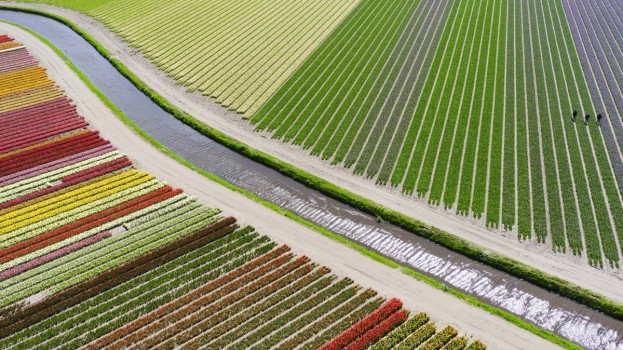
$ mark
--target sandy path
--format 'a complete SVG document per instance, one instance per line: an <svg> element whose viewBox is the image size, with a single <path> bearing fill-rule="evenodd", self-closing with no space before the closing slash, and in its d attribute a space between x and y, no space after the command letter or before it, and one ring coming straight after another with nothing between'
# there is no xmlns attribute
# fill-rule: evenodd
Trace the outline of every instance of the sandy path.
<svg viewBox="0 0 623 350"><path fill-rule="evenodd" d="M252 224L260 232L268 235L276 241L290 245L296 253L309 256L312 260L329 267L337 274L350 277L363 286L373 288L385 295L400 297L409 309L429 312L433 320L441 324L451 324L468 335L481 339L493 349L543 349L556 348L553 344L467 303L366 257L347 247L280 215L273 211L200 175L162 154L128 128L102 103L52 50L30 34L10 25L0 23L0 32L7 33L26 45L29 51L48 69L48 73L77 105L79 112L87 118L91 125L129 157L141 169L146 170L177 187L181 187L207 205L221 208L225 215L234 215L244 224Z"/></svg>

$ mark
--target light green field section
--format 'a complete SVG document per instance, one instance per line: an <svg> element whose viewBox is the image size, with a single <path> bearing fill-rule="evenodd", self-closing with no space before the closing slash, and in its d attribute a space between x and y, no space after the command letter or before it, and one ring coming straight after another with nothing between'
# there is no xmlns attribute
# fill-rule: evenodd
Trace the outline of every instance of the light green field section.
<svg viewBox="0 0 623 350"><path fill-rule="evenodd" d="M43 3L70 8L96 18L180 84L185 86L192 92L197 91L215 98L217 102L237 112L252 115L301 64L361 0L338 0L334 1L314 0L210 0L206 1L186 0L177 1L157 0L139 0L135 1L115 0L49 0L45 1L23 1Z"/></svg>

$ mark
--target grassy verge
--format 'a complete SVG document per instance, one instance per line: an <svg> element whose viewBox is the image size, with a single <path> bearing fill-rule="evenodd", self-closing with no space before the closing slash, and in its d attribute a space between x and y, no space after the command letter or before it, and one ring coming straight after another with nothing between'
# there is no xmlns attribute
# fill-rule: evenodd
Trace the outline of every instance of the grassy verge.
<svg viewBox="0 0 623 350"><path fill-rule="evenodd" d="M444 246L452 250L526 280L541 287L574 300L619 319L623 320L623 306L615 303L598 294L548 274L504 256L487 251L461 238L431 227L405 215L382 206L374 202L339 187L258 150L252 148L202 123L174 106L150 88L131 72L117 59L110 57L110 53L88 34L68 20L60 16L37 10L0 6L0 9L21 11L49 17L66 25L80 35L92 45L138 88L169 113L208 137L250 158L275 169L283 174L327 195ZM261 198L251 192L233 185L197 167L161 144L141 129L101 93L67 57L46 39L26 28L20 27L34 35L54 50L100 99L129 127L151 144L167 155L202 175L279 213L346 245L371 258L390 267L400 269L405 273L436 288L446 291L473 305L506 319L516 325L566 348L579 348L578 346L551 333L526 322L507 312L478 300L459 291L447 288L441 283L414 270L405 267L385 257L304 219L291 212Z"/></svg>

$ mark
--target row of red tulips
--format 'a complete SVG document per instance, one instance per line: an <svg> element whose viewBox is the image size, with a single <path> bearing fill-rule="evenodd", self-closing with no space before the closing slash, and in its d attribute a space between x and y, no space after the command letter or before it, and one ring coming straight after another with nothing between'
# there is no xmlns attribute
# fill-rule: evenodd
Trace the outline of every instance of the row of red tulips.
<svg viewBox="0 0 623 350"><path fill-rule="evenodd" d="M110 143L102 146L94 148L78 153L72 154L63 158L17 172L4 177L0 177L0 186L6 186L37 176L79 163L85 165L90 162L88 161L99 162L93 158L99 157L116 150ZM60 180L56 176L53 181Z"/></svg>
<svg viewBox="0 0 623 350"><path fill-rule="evenodd" d="M194 233L169 243L119 266L108 270L90 279L55 294L35 304L31 304L0 320L0 339L19 331L48 317L102 292L142 274L152 269L198 248L208 243L231 233L237 228L234 218L229 217L221 220L205 228L199 230Z"/></svg>
<svg viewBox="0 0 623 350"><path fill-rule="evenodd" d="M110 142L97 137L96 139L87 139L82 142L79 140L73 144L65 145L56 150L52 146L47 152L38 154L27 159L25 155L19 160L16 163L0 168L0 176L5 176L24 170L48 163L73 155L110 144Z"/></svg>
<svg viewBox="0 0 623 350"><path fill-rule="evenodd" d="M402 303L398 298L393 298L387 302L374 312L355 324L319 349L326 350L341 349L348 345L355 340L369 329L381 322L402 307Z"/></svg>
<svg viewBox="0 0 623 350"><path fill-rule="evenodd" d="M53 125L57 122L62 120L65 118L78 118L76 107L66 102L61 106L45 109L40 109L36 111L32 111L2 118L3 124L0 129L0 133L8 135L13 135L18 134L26 130L30 127L34 127L38 125Z"/></svg>
<svg viewBox="0 0 623 350"><path fill-rule="evenodd" d="M88 123L82 119L65 123L46 128L42 130L36 130L26 133L21 139L15 139L1 145L0 146L0 153L11 152L37 143L52 137L65 133L87 127Z"/></svg>
<svg viewBox="0 0 623 350"><path fill-rule="evenodd" d="M99 139L98 133L91 131L82 133L56 141L37 147L0 159L0 170L5 171L10 168L10 166L21 163L30 159L44 156L57 151L61 151L69 147L74 147L86 141L91 141Z"/></svg>
<svg viewBox="0 0 623 350"><path fill-rule="evenodd" d="M387 318L369 330L346 348L348 350L355 350L364 349L375 342L401 324L407 319L409 313L406 309L402 309L395 312Z"/></svg>

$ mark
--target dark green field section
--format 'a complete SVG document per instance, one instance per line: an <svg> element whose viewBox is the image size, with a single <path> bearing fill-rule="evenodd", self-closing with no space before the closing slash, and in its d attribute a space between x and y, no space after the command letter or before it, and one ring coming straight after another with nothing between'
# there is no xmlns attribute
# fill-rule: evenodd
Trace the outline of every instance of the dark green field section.
<svg viewBox="0 0 623 350"><path fill-rule="evenodd" d="M486 225L516 231L520 239L550 244L555 251L585 253L592 264L601 265L606 261L618 265L623 229L623 202L600 127L561 1L506 1L396 0L383 2L364 0L250 120L259 130L271 132L275 138L301 146L312 154L352 169L354 173L400 189L407 196L417 196L460 214L481 218ZM577 119L572 121L573 110L579 111ZM593 116L584 124L585 114Z"/></svg>

